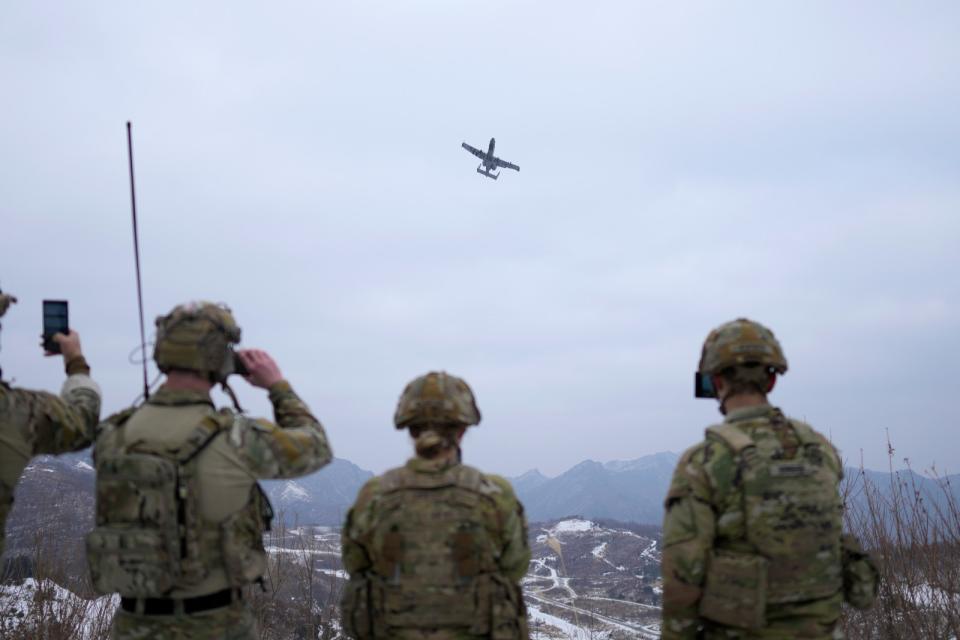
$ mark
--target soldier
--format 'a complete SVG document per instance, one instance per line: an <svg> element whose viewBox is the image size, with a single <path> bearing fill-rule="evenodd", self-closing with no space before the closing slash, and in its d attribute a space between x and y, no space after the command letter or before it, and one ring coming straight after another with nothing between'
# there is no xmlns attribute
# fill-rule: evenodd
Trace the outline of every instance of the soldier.
<svg viewBox="0 0 960 640"><path fill-rule="evenodd" d="M460 444L466 428L481 421L472 392L462 379L443 373L432 372L409 383L400 398L394 419L396 429L408 428L417 453L407 464L370 480L361 490L345 522L342 539L342 558L350 579L343 596L342 617L347 633L355 639L426 640L456 640L479 639L514 640L528 638L526 612L519 581L526 572L530 558L524 512L507 480L462 464Z"/></svg>
<svg viewBox="0 0 960 640"><path fill-rule="evenodd" d="M14 501L14 488L31 457L42 454L59 454L84 448L91 443L95 426L99 419L101 400L100 388L89 376L90 368L82 353L79 335L72 330L66 335L57 332L52 339L59 345L64 360L67 378L58 397L46 392L14 389L0 379L0 554L3 554L5 523ZM0 318L17 299L0 292Z"/></svg>
<svg viewBox="0 0 960 640"><path fill-rule="evenodd" d="M664 584L662 637L666 640L693 638L754 639L826 639L842 637L837 624L844 600L861 609L871 605L876 591L877 571L854 537L842 534L842 503L837 489L843 473L839 455L827 439L805 423L787 417L766 401L778 375L787 372L787 362L772 332L758 323L741 318L718 327L706 338L699 367L697 396L716 397L725 422L707 429L705 440L685 452L679 460L665 503L662 566Z"/></svg>
<svg viewBox="0 0 960 640"><path fill-rule="evenodd" d="M241 334L228 308L202 301L178 306L170 314L158 318L154 359L167 380L143 406L116 414L100 425L94 451L96 470L96 526L87 539L87 551L93 585L101 593L119 592L120 608L113 622L112 638L122 640L207 638L249 640L258 637L253 616L243 603L243 587L262 578L267 560L261 539L274 514L256 479L298 477L320 469L332 459L324 429L282 375L275 361L263 350L232 351ZM268 390L277 424L225 409L216 411L208 392L217 381L226 387L226 377L237 369L237 358L245 370L245 378L251 385Z"/></svg>

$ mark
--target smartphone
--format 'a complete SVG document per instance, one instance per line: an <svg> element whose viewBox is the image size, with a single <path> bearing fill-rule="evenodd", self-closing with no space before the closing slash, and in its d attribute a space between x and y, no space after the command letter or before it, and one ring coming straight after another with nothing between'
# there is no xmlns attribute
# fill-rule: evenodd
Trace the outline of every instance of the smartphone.
<svg viewBox="0 0 960 640"><path fill-rule="evenodd" d="M60 345L51 339L56 333L69 334L68 308L68 302L64 300L43 300L43 348L50 353L60 353Z"/></svg>
<svg viewBox="0 0 960 640"><path fill-rule="evenodd" d="M711 376L696 372L695 375L695 398L717 398L716 391L713 384Z"/></svg>

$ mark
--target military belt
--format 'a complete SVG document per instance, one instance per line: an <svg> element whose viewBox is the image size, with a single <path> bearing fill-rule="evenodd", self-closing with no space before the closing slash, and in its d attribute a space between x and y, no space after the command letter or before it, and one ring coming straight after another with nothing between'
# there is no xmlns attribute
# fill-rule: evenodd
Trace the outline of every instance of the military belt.
<svg viewBox="0 0 960 640"><path fill-rule="evenodd" d="M242 590L229 588L221 591L206 595L182 599L154 598L121 598L121 608L128 612L143 615L173 615L178 613L191 614L229 606L232 602L242 600ZM143 606L140 610L138 605Z"/></svg>

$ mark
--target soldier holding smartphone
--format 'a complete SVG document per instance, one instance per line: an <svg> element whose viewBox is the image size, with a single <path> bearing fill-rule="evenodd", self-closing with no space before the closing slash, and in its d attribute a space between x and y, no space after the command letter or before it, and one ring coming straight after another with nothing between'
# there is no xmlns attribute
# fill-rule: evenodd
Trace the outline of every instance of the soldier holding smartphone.
<svg viewBox="0 0 960 640"><path fill-rule="evenodd" d="M90 368L82 353L79 336L76 331L66 329L66 333L58 332L44 338L58 347L63 356L67 378L58 397L46 392L17 389L0 380L0 555L3 551L5 523L13 503L14 489L23 470L33 456L44 454L57 454L78 450L90 445L100 412L101 396L99 387L90 377ZM0 318L17 298L0 292ZM48 348L46 355L55 355Z"/></svg>

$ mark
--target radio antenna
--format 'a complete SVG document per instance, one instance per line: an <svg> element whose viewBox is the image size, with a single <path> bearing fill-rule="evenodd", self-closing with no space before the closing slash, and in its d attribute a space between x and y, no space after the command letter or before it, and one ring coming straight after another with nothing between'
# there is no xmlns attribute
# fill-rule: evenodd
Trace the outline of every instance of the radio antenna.
<svg viewBox="0 0 960 640"><path fill-rule="evenodd" d="M126 122L130 188L132 216L133 241L136 272L137 293L139 313L141 344L141 358L143 369L143 394L144 400L149 399L149 388L147 368L146 345L141 275L138 234L138 227L135 188L133 155L131 121Z"/></svg>

